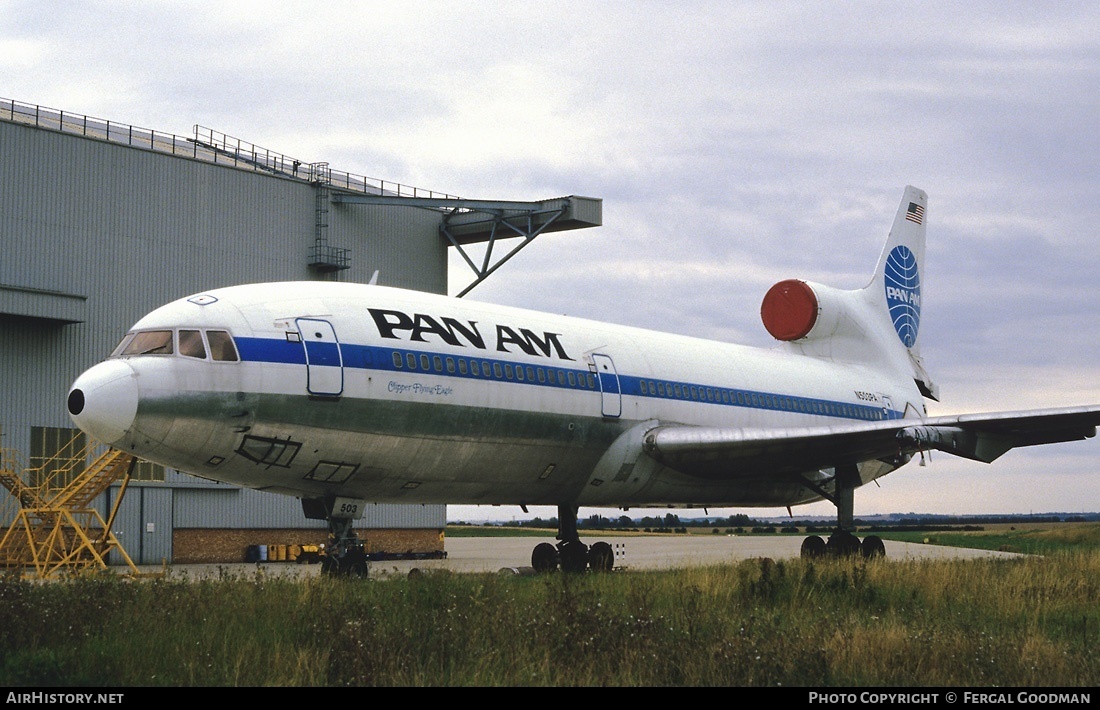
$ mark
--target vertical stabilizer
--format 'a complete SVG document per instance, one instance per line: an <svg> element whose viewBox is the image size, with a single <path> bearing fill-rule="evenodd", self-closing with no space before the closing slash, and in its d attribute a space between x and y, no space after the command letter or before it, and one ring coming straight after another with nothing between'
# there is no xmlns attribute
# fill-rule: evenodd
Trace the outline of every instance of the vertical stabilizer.
<svg viewBox="0 0 1100 710"><path fill-rule="evenodd" d="M862 291L867 301L887 314L898 340L907 352L916 382L926 397L938 400L938 389L925 371L919 350L927 212L927 196L925 192L912 186L907 186L870 284Z"/></svg>
<svg viewBox="0 0 1100 710"><path fill-rule="evenodd" d="M938 390L925 370L919 352L925 245L927 195L921 190L907 186L870 284L859 290L843 290L812 282L790 279L778 282L766 293L761 308L761 317L768 332L799 354L842 362L867 364L906 378L911 374L923 396L938 400Z"/></svg>

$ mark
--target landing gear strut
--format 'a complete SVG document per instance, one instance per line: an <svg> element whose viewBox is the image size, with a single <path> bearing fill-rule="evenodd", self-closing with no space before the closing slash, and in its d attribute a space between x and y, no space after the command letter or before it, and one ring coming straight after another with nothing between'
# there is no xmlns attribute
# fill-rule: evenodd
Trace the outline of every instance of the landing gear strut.
<svg viewBox="0 0 1100 710"><path fill-rule="evenodd" d="M329 542L322 560L321 574L326 575L364 578L368 577L368 565L363 543L354 532L351 519L329 517Z"/></svg>
<svg viewBox="0 0 1100 710"><path fill-rule="evenodd" d="M563 572L610 571L614 564L614 551L610 544L605 542L596 542L590 547L581 542L577 530L577 519L578 507L573 505L558 505L558 533L556 537L559 541L556 546L550 543L541 543L535 547L532 553L532 567L538 572L550 572L560 568Z"/></svg>
<svg viewBox="0 0 1100 710"><path fill-rule="evenodd" d="M818 490L837 507L837 526L827 541L818 536L807 537L803 542L801 548L801 558L806 559L826 557L848 557L857 555L867 558L885 557L885 547L883 541L878 536L870 535L861 540L854 534L854 490L861 484L855 464L837 468L832 496Z"/></svg>
<svg viewBox="0 0 1100 710"><path fill-rule="evenodd" d="M357 536L353 528L354 519L361 516L362 502L345 499L302 499L303 511L308 519L326 519L329 530L329 541L321 558L321 575L361 578L367 578L369 566L363 543Z"/></svg>

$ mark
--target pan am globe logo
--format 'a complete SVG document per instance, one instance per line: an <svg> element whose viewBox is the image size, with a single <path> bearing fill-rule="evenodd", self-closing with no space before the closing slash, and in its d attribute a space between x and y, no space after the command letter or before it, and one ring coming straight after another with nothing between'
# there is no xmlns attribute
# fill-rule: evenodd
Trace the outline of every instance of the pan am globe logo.
<svg viewBox="0 0 1100 710"><path fill-rule="evenodd" d="M899 245L892 250L887 258L884 277L885 291L889 313L896 331L901 341L907 348L911 348L917 340L920 316L920 285L917 260L912 251L904 245Z"/></svg>

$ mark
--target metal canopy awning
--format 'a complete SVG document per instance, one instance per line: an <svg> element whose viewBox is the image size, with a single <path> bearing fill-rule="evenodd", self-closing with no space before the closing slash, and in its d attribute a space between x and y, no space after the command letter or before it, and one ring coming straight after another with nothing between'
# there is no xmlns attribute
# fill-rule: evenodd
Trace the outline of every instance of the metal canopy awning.
<svg viewBox="0 0 1100 710"><path fill-rule="evenodd" d="M460 254L475 274L475 280L459 293L459 297L466 294L541 233L577 229L602 225L602 198L570 196L531 202L357 194L333 192L330 199L337 204L399 205L441 210L445 212L440 225L440 233ZM492 258L497 239L523 238L521 242L493 263ZM480 265L475 263L464 247L483 243L487 244Z"/></svg>

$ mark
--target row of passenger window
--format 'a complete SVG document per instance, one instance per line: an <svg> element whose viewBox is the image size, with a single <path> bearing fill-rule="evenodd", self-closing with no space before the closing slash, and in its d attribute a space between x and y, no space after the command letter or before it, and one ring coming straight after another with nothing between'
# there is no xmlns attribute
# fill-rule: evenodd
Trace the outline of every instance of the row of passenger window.
<svg viewBox="0 0 1100 710"><path fill-rule="evenodd" d="M528 365L515 365L498 361L479 360L472 358L456 358L449 356L432 355L407 352L393 351L392 357L394 369L453 375L477 377L509 381L534 383L590 390L597 390L596 376L592 373Z"/></svg>
<svg viewBox="0 0 1100 710"><path fill-rule="evenodd" d="M641 380L639 384L640 392L643 396L650 396L708 402L718 404L745 406L822 415L866 419L883 419L882 411L873 408L777 395L649 380Z"/></svg>

